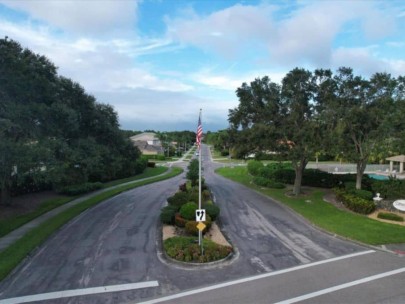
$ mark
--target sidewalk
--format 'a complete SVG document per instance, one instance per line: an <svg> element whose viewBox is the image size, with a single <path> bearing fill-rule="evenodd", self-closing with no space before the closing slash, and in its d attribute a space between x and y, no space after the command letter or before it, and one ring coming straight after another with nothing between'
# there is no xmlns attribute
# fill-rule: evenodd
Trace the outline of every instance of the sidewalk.
<svg viewBox="0 0 405 304"><path fill-rule="evenodd" d="M46 213L38 217L18 228L14 230L5 236L0 238L0 251L4 250L9 246L22 237L28 232L33 229L37 227L49 219L74 206L84 201L101 193L126 185L132 184L162 176L170 173L172 169L168 167L168 171L156 176L146 178L128 182L117 185L99 190L93 192L73 200Z"/></svg>

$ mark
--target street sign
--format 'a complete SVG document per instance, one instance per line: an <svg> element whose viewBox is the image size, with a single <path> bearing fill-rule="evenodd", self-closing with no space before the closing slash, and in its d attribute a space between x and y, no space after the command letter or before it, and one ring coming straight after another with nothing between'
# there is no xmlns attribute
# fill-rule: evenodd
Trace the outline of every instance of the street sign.
<svg viewBox="0 0 405 304"><path fill-rule="evenodd" d="M197 209L195 214L196 216L196 222L201 222L206 221L206 214L205 209Z"/></svg>
<svg viewBox="0 0 405 304"><path fill-rule="evenodd" d="M200 231L203 231L204 230L206 226L203 222L199 222L196 227L198 227L196 228Z"/></svg>

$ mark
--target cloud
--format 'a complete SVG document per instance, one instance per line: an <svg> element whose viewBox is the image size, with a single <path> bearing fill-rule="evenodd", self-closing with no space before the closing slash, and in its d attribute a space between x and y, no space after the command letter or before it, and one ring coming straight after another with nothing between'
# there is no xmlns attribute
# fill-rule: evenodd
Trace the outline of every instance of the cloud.
<svg viewBox="0 0 405 304"><path fill-rule="evenodd" d="M204 130L210 130L223 129L227 127L226 118L228 114L228 109L236 106L238 101L231 99L215 99L203 98L182 92L158 91L140 88L117 92L95 92L101 102L113 104L119 115L121 125L123 129L133 129L142 130L146 129L165 130L181 130L185 129L194 130L197 124L199 109L203 108L203 124Z"/></svg>
<svg viewBox="0 0 405 304"><path fill-rule="evenodd" d="M392 11L386 9L380 12L376 3L361 1L356 2L326 1L321 2L316 1L283 15L283 7L264 4L258 6L240 5L240 4L218 11L206 16L200 16L194 11L188 11L188 15L175 18L167 18L168 36L172 39L184 44L194 45L200 48L220 54L228 59L256 48L267 47L269 56L273 65L282 66L286 64L300 65L311 64L317 67L326 67L330 65L334 42L337 36L347 29L347 26L352 27L358 20L361 24L361 31L357 34L368 39L379 39L385 37L393 32L395 27L394 22L391 17Z"/></svg>
<svg viewBox="0 0 405 304"><path fill-rule="evenodd" d="M356 73L359 73L369 77L373 74L379 72L384 72L391 73L395 77L405 74L405 60L397 60L385 58L379 58L372 53L375 47L371 47L361 48L340 48L334 51L332 58L333 66L336 69L342 66L348 67L352 67Z"/></svg>
<svg viewBox="0 0 405 304"><path fill-rule="evenodd" d="M188 10L187 15L177 18L166 18L167 32L169 38L182 43L195 45L203 49L212 50L220 53L225 56L230 58L239 52L245 42L255 40L259 41L271 39L275 30L271 19L271 15L273 10L273 6L244 6L239 4L229 8L213 13L209 16L203 17L198 16L195 12Z"/></svg>
<svg viewBox="0 0 405 304"><path fill-rule="evenodd" d="M136 61L136 57L140 54L146 54L148 49L153 52L157 52L160 45L166 46L165 42L160 44L155 40L151 43L147 41L135 42L117 39L107 40L84 38L78 38L71 41L60 37L55 37L49 28L30 24L16 25L6 21L0 21L0 31L4 31L12 39L19 41L23 47L27 47L37 53L44 54L59 68L59 74L71 78L79 83L91 92L104 90L109 91L139 88L146 88L161 91L186 91L194 89L189 85L168 77L158 77L151 71L147 65Z"/></svg>
<svg viewBox="0 0 405 304"><path fill-rule="evenodd" d="M24 12L28 14L35 20L41 21L65 31L83 34L101 34L129 28L135 24L136 20L138 1L112 1L108 0L94 1L80 1L68 0L60 1L38 0L34 1L28 0L21 0L17 1L7 0L2 0L0 3L5 5L10 8Z"/></svg>

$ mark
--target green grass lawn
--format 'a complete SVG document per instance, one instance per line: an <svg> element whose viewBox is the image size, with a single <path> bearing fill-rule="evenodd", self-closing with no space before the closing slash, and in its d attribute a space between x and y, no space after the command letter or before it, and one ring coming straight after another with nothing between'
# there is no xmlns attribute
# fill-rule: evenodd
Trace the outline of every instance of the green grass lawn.
<svg viewBox="0 0 405 304"><path fill-rule="evenodd" d="M181 168L174 167L168 174L144 181L122 186L99 194L80 203L70 208L51 218L29 232L0 253L0 281L4 279L31 251L40 245L52 234L66 223L84 211L91 207L96 205L101 202L122 192L141 186L173 177L184 172Z"/></svg>
<svg viewBox="0 0 405 304"><path fill-rule="evenodd" d="M128 182L135 181L140 179L147 178L155 176L162 174L168 170L168 168L166 167L159 167L151 168L147 167L143 173L130 177L123 179L115 180L110 182L104 183L104 187L102 188L106 188L120 184Z"/></svg>
<svg viewBox="0 0 405 304"><path fill-rule="evenodd" d="M248 175L246 167L237 167L235 168L221 168L217 170L218 174L235 181L273 198L289 207L304 217L315 225L331 233L364 243L374 245L398 243L405 243L405 227L397 225L380 222L376 220L370 219L366 216L341 210L323 200L324 191L320 190L315 190L308 195L304 195L296 198L285 196L286 189L266 189L251 184L251 177Z"/></svg>

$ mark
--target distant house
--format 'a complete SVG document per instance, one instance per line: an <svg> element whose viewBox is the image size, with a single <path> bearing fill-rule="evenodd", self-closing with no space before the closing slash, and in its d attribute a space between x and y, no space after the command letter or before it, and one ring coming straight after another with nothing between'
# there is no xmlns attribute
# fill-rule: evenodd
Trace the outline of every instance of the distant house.
<svg viewBox="0 0 405 304"><path fill-rule="evenodd" d="M147 155L164 155L164 150L161 143L159 139L157 138L155 133L147 132L143 133L130 137L130 139L136 147L140 150L142 154Z"/></svg>

